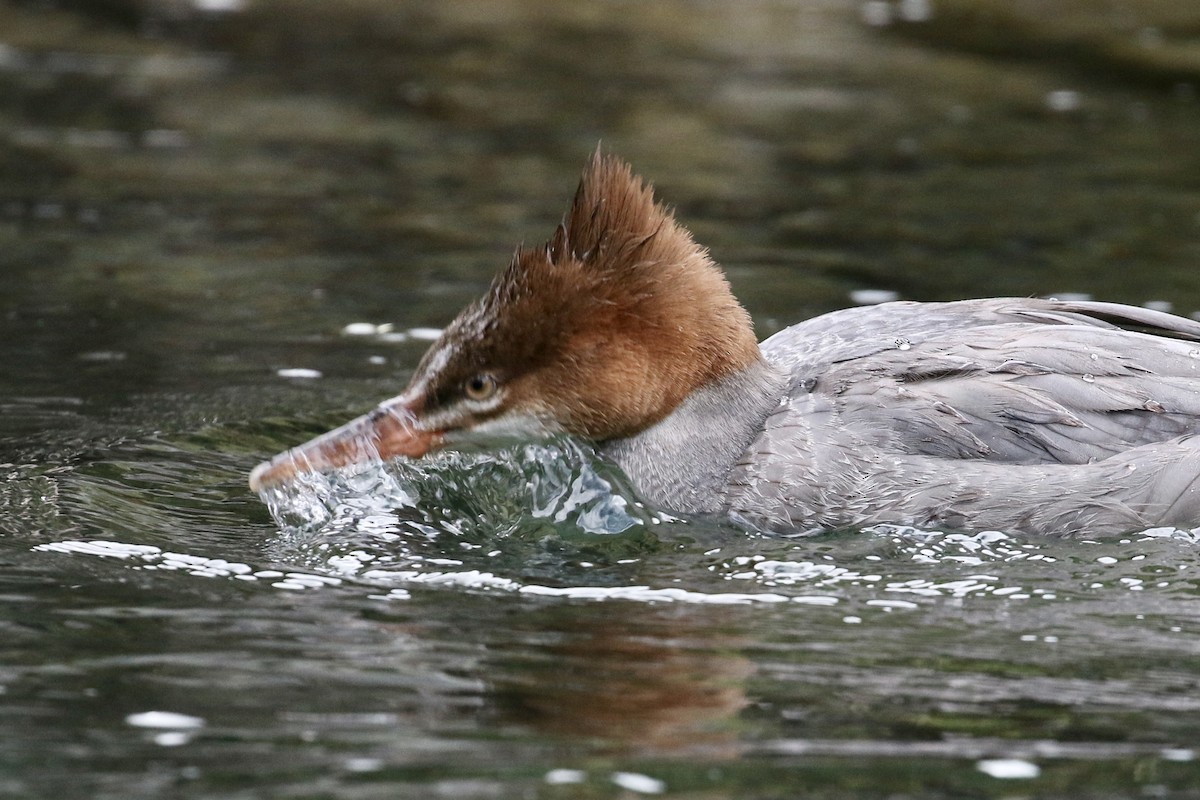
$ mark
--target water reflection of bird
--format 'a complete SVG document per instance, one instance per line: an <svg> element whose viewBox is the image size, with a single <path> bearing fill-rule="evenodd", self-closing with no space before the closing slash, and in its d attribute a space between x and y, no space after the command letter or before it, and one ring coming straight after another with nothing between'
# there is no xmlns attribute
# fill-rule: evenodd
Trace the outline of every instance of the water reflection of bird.
<svg viewBox="0 0 1200 800"><path fill-rule="evenodd" d="M715 263L622 161L598 154L587 167L571 208L547 244L518 252L484 297L462 311L425 355L405 392L352 422L255 468L250 485L261 492L305 470L333 468L371 457L416 456L470 434L533 436L563 432L587 438L624 469L647 500L684 513L724 513L769 529L792 531L883 523L1049 533L1109 533L1200 519L1200 349L1200 323L1150 309L1088 301L992 299L939 303L895 302L834 312L797 324L757 344L750 322Z"/></svg>
<svg viewBox="0 0 1200 800"><path fill-rule="evenodd" d="M647 606L634 615L613 615L611 610L573 610L571 619L557 618L557 607L533 611L518 627L536 629L524 647L497 655L489 673L490 700L506 720L532 726L544 734L588 738L615 752L632 751L642 756L701 752L712 761L737 757L741 749L735 718L749 702L744 688L755 667L739 650L746 643L722 628L720 612L684 613L662 606Z"/></svg>

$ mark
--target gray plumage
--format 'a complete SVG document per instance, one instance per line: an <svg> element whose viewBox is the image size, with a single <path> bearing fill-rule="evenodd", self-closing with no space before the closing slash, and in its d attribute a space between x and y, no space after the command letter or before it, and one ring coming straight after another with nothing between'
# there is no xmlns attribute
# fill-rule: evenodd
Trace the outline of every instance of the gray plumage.
<svg viewBox="0 0 1200 800"><path fill-rule="evenodd" d="M1163 525L1200 525L1200 375L1200 323L1159 312L1116 304L1025 299L993 299L942 303L892 303L831 313L794 326L761 343L767 366L697 393L669 419L608 451L639 485L656 487L654 501L685 511L722 510L759 526L786 532L889 523L1066 535L1102 535ZM716 470L719 479L698 487L691 476ZM679 442L699 436L703 443L679 448ZM727 400L732 392L742 398L732 411Z"/></svg>

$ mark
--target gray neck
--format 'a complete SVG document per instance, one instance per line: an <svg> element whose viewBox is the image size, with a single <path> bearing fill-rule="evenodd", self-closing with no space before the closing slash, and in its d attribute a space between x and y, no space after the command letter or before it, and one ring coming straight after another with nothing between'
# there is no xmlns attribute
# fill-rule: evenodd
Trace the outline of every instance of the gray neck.
<svg viewBox="0 0 1200 800"><path fill-rule="evenodd" d="M726 481L732 468L763 428L765 418L779 403L784 391L785 377L760 360L744 370L693 391L675 411L653 426L631 437L604 442L599 447L601 453L621 467L643 497L652 504L683 513L710 513L724 510Z"/></svg>

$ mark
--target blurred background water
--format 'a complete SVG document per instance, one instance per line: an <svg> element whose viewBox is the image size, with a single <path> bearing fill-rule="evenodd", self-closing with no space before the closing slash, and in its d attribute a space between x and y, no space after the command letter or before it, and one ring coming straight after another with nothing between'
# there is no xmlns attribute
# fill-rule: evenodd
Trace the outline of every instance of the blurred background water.
<svg viewBox="0 0 1200 800"><path fill-rule="evenodd" d="M569 441L460 453L306 485L268 506L246 490L246 473L260 459L347 419L401 388L434 330L483 289L517 242L536 243L552 232L596 144L629 159L724 266L762 336L825 310L874 300L1080 294L1196 314L1200 300L1200 6L1177 0L785 0L553 3L544 0L432 3L385 0L0 0L0 720L0 796L105 798L1026 797L1200 797L1195 750L1200 734L1200 561L1194 532L1158 530L1107 541L1024 540L1004 535L880 528L796 540L757 536L715 521L676 519L640 505L612 470Z"/></svg>

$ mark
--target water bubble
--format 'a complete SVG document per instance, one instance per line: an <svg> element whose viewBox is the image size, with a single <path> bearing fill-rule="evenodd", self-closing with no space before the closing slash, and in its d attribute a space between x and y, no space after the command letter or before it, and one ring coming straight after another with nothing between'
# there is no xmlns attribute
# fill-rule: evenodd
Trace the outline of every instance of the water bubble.
<svg viewBox="0 0 1200 800"><path fill-rule="evenodd" d="M666 782L639 773L625 772L614 772L611 776L612 782L621 788L641 794L660 794L666 790Z"/></svg>
<svg viewBox="0 0 1200 800"><path fill-rule="evenodd" d="M199 11L213 14L232 13L244 10L246 4L246 0L192 0L193 6Z"/></svg>
<svg viewBox="0 0 1200 800"><path fill-rule="evenodd" d="M586 773L580 770L559 768L548 771L545 775L543 779L545 783L553 785L576 784L583 783L586 778Z"/></svg>
<svg viewBox="0 0 1200 800"><path fill-rule="evenodd" d="M174 747L184 745L191 741L193 737L191 733L183 731L166 731L156 734L153 738L154 743L160 746L167 747Z"/></svg>
<svg viewBox="0 0 1200 800"><path fill-rule="evenodd" d="M898 15L903 21L914 23L927 21L933 17L933 9L930 0L900 0L898 11Z"/></svg>
<svg viewBox="0 0 1200 800"><path fill-rule="evenodd" d="M130 726L155 729L178 729L182 730L199 728L205 726L205 720L202 718L169 711L149 711L127 715L125 720Z"/></svg>
<svg viewBox="0 0 1200 800"><path fill-rule="evenodd" d="M868 0L862 4L860 11L861 18L865 24L874 27L883 27L891 24L893 20L891 4L884 0Z"/></svg>
<svg viewBox="0 0 1200 800"><path fill-rule="evenodd" d="M378 334L378 326L373 323L367 322L354 322L344 326L341 333L346 336L372 336Z"/></svg>
<svg viewBox="0 0 1200 800"><path fill-rule="evenodd" d="M1022 759L1012 758L980 760L976 765L977 770L991 777L999 779L1032 779L1038 777L1041 773L1040 767L1033 763Z"/></svg>
<svg viewBox="0 0 1200 800"><path fill-rule="evenodd" d="M318 379L323 377L323 373L318 370L309 368L281 368L275 372L280 377L291 379Z"/></svg>
<svg viewBox="0 0 1200 800"><path fill-rule="evenodd" d="M1048 109L1057 113L1071 113L1079 110L1082 104L1080 92L1073 90L1060 89L1049 92L1045 97L1045 104Z"/></svg>

